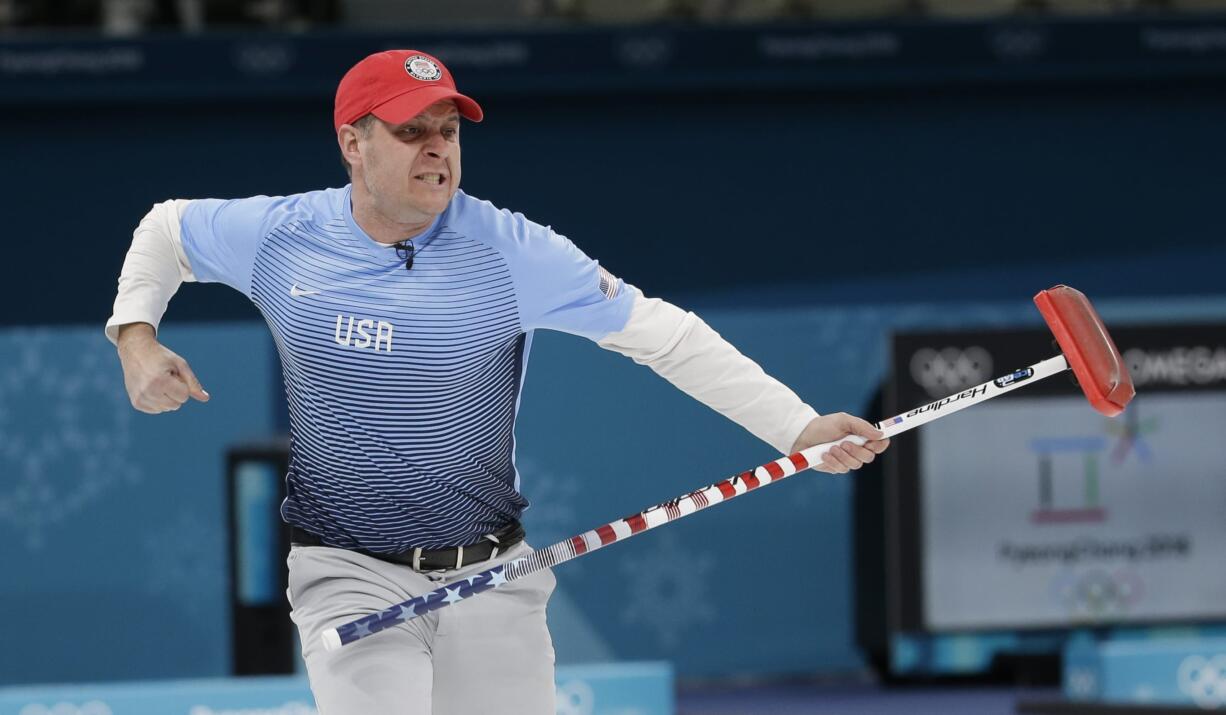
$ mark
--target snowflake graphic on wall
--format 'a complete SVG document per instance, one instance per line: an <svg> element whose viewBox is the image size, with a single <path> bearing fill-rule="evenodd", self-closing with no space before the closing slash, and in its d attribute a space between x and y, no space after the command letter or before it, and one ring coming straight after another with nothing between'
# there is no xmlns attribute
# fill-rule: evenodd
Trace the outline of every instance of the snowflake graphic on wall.
<svg viewBox="0 0 1226 715"><path fill-rule="evenodd" d="M524 523L527 530L527 539L536 548L540 549L571 536L584 528L575 509L580 492L578 480L572 474L562 474L545 468L538 462L530 458L516 458L517 469L521 476L523 492L530 499L531 505L524 513ZM577 561L568 570L578 573L583 569L583 561Z"/></svg>
<svg viewBox="0 0 1226 715"><path fill-rule="evenodd" d="M556 715L593 715L596 697L590 684L581 680L573 679L557 685L556 690Z"/></svg>
<svg viewBox="0 0 1226 715"><path fill-rule="evenodd" d="M630 592L621 616L624 622L644 625L654 633L661 647L670 650L679 645L682 633L692 625L714 620L716 611L711 601L707 584L708 576L716 561L713 553L695 553L682 547L672 534L661 534L655 548L643 555L622 559L621 570L627 577L623 580Z"/></svg>
<svg viewBox="0 0 1226 715"><path fill-rule="evenodd" d="M0 522L15 528L30 549L42 548L46 535L59 524L83 510L110 489L138 481L139 472L126 458L130 447L132 411L120 381L113 349L108 342L80 332L23 329L0 332L0 475Z"/></svg>
<svg viewBox="0 0 1226 715"><path fill-rule="evenodd" d="M145 586L146 591L155 596L170 598L183 609L185 616L199 616L208 613L210 604L217 600L221 587L216 587L216 593L203 589L201 585L225 583L225 536L220 525L214 520L207 520L193 513L184 511L177 514L174 521L156 529L146 537L143 545L146 558L144 571L148 576Z"/></svg>

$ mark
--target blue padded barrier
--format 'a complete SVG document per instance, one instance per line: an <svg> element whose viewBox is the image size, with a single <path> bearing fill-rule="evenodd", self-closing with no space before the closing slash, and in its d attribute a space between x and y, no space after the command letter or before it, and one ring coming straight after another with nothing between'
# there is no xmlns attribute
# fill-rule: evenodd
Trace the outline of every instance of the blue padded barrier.
<svg viewBox="0 0 1226 715"><path fill-rule="evenodd" d="M295 676L161 681L0 689L0 715L317 715L306 678ZM674 715L673 667L665 662L597 664L557 668L558 702L557 715Z"/></svg>

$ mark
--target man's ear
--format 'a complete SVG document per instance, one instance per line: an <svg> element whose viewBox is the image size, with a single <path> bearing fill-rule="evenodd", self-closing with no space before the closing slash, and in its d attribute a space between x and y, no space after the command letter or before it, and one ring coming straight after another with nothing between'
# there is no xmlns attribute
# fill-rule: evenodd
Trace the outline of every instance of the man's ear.
<svg viewBox="0 0 1226 715"><path fill-rule="evenodd" d="M352 125L348 124L344 124L338 129L337 138L338 144L342 155L351 166L357 164L361 164L361 155L359 151L358 144L360 136L360 131Z"/></svg>

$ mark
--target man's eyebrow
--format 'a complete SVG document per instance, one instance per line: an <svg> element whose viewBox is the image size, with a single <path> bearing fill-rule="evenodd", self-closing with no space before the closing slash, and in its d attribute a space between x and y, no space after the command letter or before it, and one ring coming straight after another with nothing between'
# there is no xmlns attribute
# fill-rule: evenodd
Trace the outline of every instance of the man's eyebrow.
<svg viewBox="0 0 1226 715"><path fill-rule="evenodd" d="M393 131L398 131L407 127L421 120L419 117L414 117L401 124L397 125L393 125ZM455 113L442 120L444 122L459 122L460 118L459 113Z"/></svg>

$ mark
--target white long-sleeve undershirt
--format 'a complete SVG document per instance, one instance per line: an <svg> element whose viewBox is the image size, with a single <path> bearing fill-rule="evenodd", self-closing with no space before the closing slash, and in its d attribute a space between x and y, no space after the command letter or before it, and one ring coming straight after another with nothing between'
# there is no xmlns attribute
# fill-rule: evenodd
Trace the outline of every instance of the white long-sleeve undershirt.
<svg viewBox="0 0 1226 715"><path fill-rule="evenodd" d="M818 413L783 384L766 374L759 365L738 351L696 315L657 298L646 298L638 289L628 286L635 294L631 314L624 328L601 339L597 344L647 366L687 394L735 422L782 453L788 453L802 430ZM149 323L156 331L170 301L182 282L196 280L183 248L180 231L182 213L190 200L171 200L154 205L136 229L120 275L113 313L106 325L106 336L115 344L120 326L131 323Z"/></svg>
<svg viewBox="0 0 1226 715"><path fill-rule="evenodd" d="M600 346L632 358L636 363L647 366L682 391L728 418L783 453L789 453L792 445L804 428L818 413L804 402L790 389L765 373L758 364L741 353L696 315L658 298L647 298L636 288L631 288L636 293L631 315L624 329L606 336L598 342Z"/></svg>
<svg viewBox="0 0 1226 715"><path fill-rule="evenodd" d="M191 201L179 199L155 204L134 231L133 240L122 267L112 315L107 321L105 331L112 343L117 343L119 326L131 323L148 323L157 329L170 300L184 281L192 282L196 281L183 249L180 232L182 211Z"/></svg>

